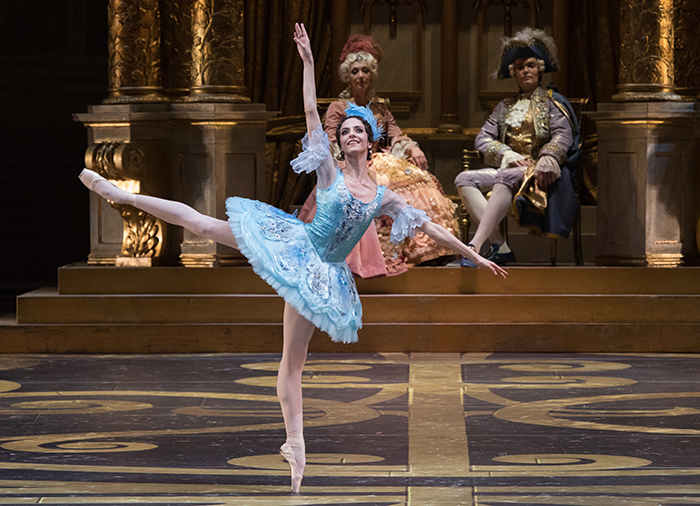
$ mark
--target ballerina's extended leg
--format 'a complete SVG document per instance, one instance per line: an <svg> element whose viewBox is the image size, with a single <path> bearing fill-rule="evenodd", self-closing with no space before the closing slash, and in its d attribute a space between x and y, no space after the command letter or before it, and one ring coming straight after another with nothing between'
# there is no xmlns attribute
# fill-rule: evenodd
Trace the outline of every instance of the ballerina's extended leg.
<svg viewBox="0 0 700 506"><path fill-rule="evenodd" d="M283 414L287 435L287 439L280 449L280 452L290 465L291 473L291 487L293 492L298 492L302 478L305 464L305 445L303 435L303 410L301 377L308 350L308 344L314 331L314 325L303 317L287 303L284 314L284 338L283 353L278 373L277 392Z"/></svg>
<svg viewBox="0 0 700 506"><path fill-rule="evenodd" d="M118 188L109 181L93 171L84 169L79 176L80 180L90 189L104 198L119 204L125 204L133 206L163 220L168 223L184 227L197 235L234 248L238 247L227 221L204 215L183 203L145 195L131 193Z"/></svg>

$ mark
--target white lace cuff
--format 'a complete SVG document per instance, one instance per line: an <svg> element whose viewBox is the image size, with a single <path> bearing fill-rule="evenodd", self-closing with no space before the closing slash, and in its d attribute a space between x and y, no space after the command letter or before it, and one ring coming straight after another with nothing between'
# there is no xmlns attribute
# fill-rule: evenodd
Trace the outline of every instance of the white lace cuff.
<svg viewBox="0 0 700 506"><path fill-rule="evenodd" d="M555 173L557 179L561 174L561 170L559 165L555 158L551 156L543 156L539 158L535 167L535 172L548 172Z"/></svg>
<svg viewBox="0 0 700 506"><path fill-rule="evenodd" d="M390 241L394 243L400 243L408 237L414 237L416 233L416 228L420 227L426 222L431 221L431 218L423 211L407 205L400 211L396 217L392 216L394 222L391 230Z"/></svg>
<svg viewBox="0 0 700 506"><path fill-rule="evenodd" d="M295 173L302 173L300 172L310 173L314 171L329 158L331 158L330 149L330 144L327 133L323 129L320 124L311 134L310 140L307 132L302 141L302 151L290 164Z"/></svg>
<svg viewBox="0 0 700 506"><path fill-rule="evenodd" d="M406 159L406 151L410 148L414 146L418 146L417 142L410 140L403 140L393 144L391 148L391 154L396 157L402 159Z"/></svg>
<svg viewBox="0 0 700 506"><path fill-rule="evenodd" d="M513 161L524 159L525 157L516 152L517 151L509 150L504 152L499 169L509 168L510 163L515 162Z"/></svg>

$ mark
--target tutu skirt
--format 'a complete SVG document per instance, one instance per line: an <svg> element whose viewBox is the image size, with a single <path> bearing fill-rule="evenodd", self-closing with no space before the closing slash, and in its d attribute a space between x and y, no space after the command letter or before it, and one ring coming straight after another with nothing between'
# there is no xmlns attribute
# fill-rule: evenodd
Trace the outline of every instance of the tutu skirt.
<svg viewBox="0 0 700 506"><path fill-rule="evenodd" d="M256 273L301 315L323 331L328 333L335 342L353 343L357 341L357 330L361 327L362 309L353 276L346 262L326 262L320 257L306 231L307 224L292 216L268 204L238 197L227 198L226 205L230 227L242 254L246 257Z"/></svg>

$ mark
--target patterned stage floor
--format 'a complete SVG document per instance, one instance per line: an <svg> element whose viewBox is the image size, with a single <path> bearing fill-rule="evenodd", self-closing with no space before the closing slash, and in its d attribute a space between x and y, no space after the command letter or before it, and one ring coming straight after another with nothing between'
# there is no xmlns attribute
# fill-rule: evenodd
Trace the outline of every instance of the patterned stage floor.
<svg viewBox="0 0 700 506"><path fill-rule="evenodd" d="M300 495L288 493L289 470L277 452L285 436L274 389L278 355L214 355L54 356L0 355L0 504L62 504L337 505L341 504L384 505L700 505L700 355L637 355L375 354L310 355L305 375L305 409L308 462Z"/></svg>

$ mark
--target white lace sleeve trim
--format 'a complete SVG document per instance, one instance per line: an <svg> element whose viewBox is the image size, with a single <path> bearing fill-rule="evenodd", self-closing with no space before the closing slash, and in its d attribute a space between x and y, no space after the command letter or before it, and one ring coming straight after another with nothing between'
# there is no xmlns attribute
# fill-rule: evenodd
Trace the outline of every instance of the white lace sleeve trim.
<svg viewBox="0 0 700 506"><path fill-rule="evenodd" d="M394 219L394 222L391 230L390 241L394 243L400 243L408 237L414 237L417 231L416 228L420 227L426 222L431 221L431 218L423 211L407 205L400 211L396 217L392 216L393 213L386 213Z"/></svg>
<svg viewBox="0 0 700 506"><path fill-rule="evenodd" d="M509 165L514 161L526 158L515 151L509 150L504 152L499 169L509 168Z"/></svg>
<svg viewBox="0 0 700 506"><path fill-rule="evenodd" d="M291 166L295 173L310 173L317 170L321 165L329 160L332 164L332 156L330 150L330 142L327 134L320 124L311 134L310 140L307 132L302 141L302 151L295 159L291 161Z"/></svg>
<svg viewBox="0 0 700 506"><path fill-rule="evenodd" d="M561 173L560 165L559 165L554 157L550 156L541 156L537 162L535 168L535 172L551 172L555 174L556 178L560 177Z"/></svg>
<svg viewBox="0 0 700 506"><path fill-rule="evenodd" d="M406 151L410 148L414 147L414 146L418 147L418 145L415 141L409 140L403 140L393 144L391 148L391 154L398 158L402 159L406 158Z"/></svg>

